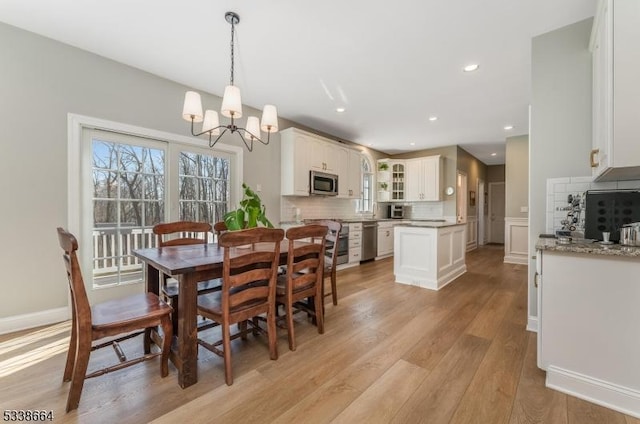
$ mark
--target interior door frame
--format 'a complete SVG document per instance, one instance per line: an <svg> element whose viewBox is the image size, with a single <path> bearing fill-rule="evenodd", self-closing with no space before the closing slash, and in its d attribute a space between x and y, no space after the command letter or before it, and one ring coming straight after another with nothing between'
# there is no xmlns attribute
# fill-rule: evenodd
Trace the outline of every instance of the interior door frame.
<svg viewBox="0 0 640 424"><path fill-rule="evenodd" d="M485 190L485 183L483 179L478 179L477 188L477 196L478 200L477 205L477 218L478 222L477 231L477 242L480 246L485 244L485 212L484 214L485 206L485 198L484 194Z"/></svg>
<svg viewBox="0 0 640 424"><path fill-rule="evenodd" d="M488 184L488 213L489 221L491 221L492 212L493 186L500 185L504 186L506 182L492 182ZM504 240L497 242L493 240L493 233L492 226L490 223L489 228L489 233L488 231L489 236L488 243L499 243L504 244ZM504 221L503 224L504 226Z"/></svg>
<svg viewBox="0 0 640 424"><path fill-rule="evenodd" d="M457 169L456 174L456 222L460 224L461 223L467 223L468 207L467 201L468 193L468 177L466 172Z"/></svg>

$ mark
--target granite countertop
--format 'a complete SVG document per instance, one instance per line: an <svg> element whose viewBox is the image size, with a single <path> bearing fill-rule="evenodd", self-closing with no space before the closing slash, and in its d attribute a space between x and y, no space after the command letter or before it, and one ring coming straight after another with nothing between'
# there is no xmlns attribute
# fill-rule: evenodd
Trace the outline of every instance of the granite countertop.
<svg viewBox="0 0 640 424"><path fill-rule="evenodd" d="M632 257L640 258L640 247L626 246L622 246L618 244L604 244L600 242L584 241L572 242L568 244L560 243L554 238L539 238L536 244L536 250L542 250L572 253L591 254L609 256Z"/></svg>
<svg viewBox="0 0 640 424"><path fill-rule="evenodd" d="M467 225L465 224L461 224L453 222L439 221L430 221L426 220L424 221L415 221L408 223L404 223L397 225L400 227L404 227L427 228L442 228L446 227L462 225Z"/></svg>

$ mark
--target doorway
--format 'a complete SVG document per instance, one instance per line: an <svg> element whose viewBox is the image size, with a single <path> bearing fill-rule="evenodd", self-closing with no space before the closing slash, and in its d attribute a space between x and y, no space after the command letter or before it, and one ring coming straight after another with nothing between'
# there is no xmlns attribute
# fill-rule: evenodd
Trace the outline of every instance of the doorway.
<svg viewBox="0 0 640 424"><path fill-rule="evenodd" d="M505 228L505 182L495 182L493 183L489 183L489 243L495 243L504 244Z"/></svg>

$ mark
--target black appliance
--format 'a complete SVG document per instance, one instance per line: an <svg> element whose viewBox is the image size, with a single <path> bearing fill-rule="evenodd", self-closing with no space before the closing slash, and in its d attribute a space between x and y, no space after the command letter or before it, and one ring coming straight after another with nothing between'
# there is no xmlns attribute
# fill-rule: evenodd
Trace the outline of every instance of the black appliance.
<svg viewBox="0 0 640 424"><path fill-rule="evenodd" d="M585 238L602 240L602 232L610 232L610 241L619 242L620 236L620 228L626 224L640 221L640 190L590 190L586 192L585 209Z"/></svg>

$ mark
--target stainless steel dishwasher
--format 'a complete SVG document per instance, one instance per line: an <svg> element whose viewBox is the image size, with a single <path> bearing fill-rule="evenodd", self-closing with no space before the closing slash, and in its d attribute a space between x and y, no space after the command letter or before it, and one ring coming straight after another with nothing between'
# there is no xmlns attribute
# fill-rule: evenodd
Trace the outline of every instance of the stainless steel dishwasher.
<svg viewBox="0 0 640 424"><path fill-rule="evenodd" d="M362 240L361 244L362 248L361 259L363 261L373 259L377 256L377 230L378 226L377 222L373 221L374 222L363 222L362 229Z"/></svg>

